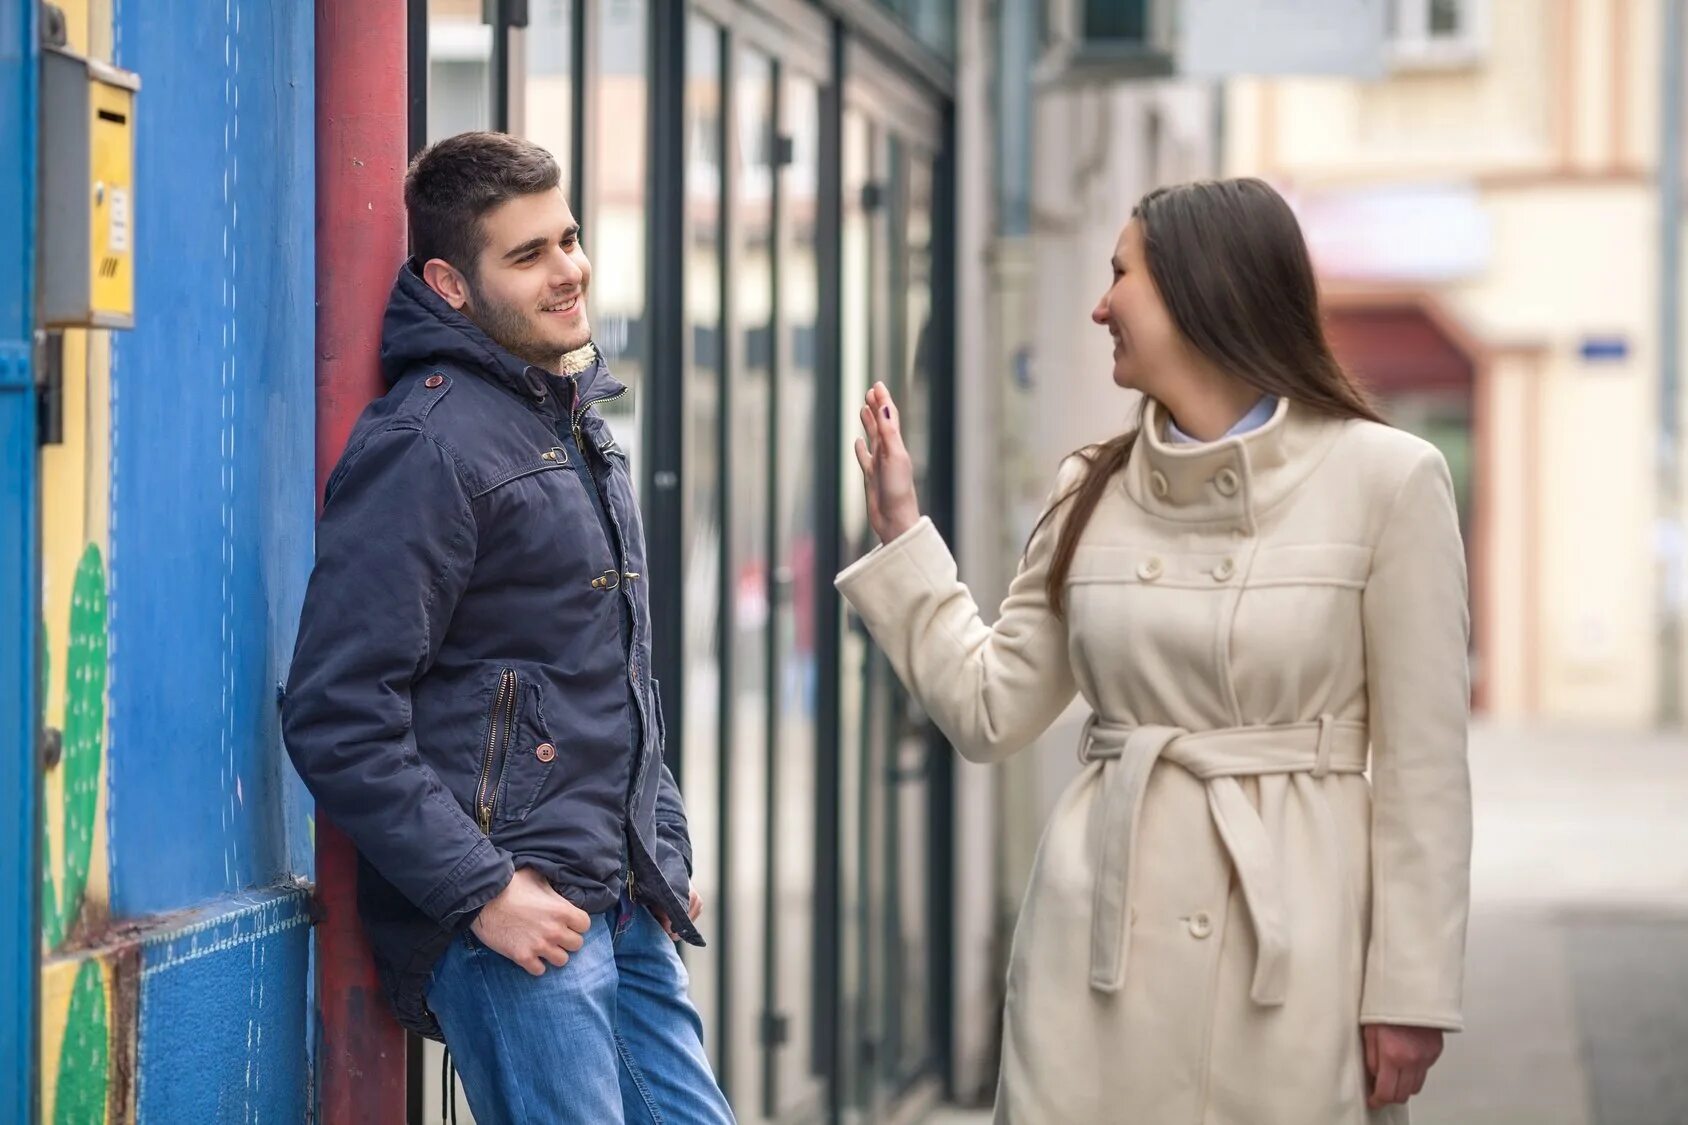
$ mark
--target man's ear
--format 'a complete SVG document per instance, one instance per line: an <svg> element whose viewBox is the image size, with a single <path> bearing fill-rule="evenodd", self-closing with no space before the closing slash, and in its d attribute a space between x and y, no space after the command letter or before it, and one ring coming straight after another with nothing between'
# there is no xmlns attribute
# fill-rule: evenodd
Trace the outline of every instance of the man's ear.
<svg viewBox="0 0 1688 1125"><path fill-rule="evenodd" d="M455 310L462 310L469 300L469 288L466 280L458 270L442 259L435 258L427 261L422 270L422 277L429 286Z"/></svg>

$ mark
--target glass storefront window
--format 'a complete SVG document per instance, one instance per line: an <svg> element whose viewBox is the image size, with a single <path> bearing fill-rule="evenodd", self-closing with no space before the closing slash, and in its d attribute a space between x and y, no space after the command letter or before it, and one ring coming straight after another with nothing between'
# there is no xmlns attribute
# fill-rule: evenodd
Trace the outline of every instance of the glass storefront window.
<svg viewBox="0 0 1688 1125"><path fill-rule="evenodd" d="M574 111L574 0L530 0L528 24L524 33L523 53L525 64L521 99L512 99L513 110L519 106L520 122L512 121L512 130L547 149L556 159L562 171L562 186L572 205L575 201L571 176Z"/></svg>
<svg viewBox="0 0 1688 1125"><path fill-rule="evenodd" d="M710 21L693 15L688 29L685 138L684 317L686 337L683 406L683 513L684 697L682 725L682 779L694 856L699 857L692 880L716 919L721 917L720 700L720 583L722 539L720 429L723 378L721 268L724 251L720 186L723 168L720 28ZM717 1067L721 1058L721 1038L718 1033L721 944L713 941L708 948L687 953L694 999L705 1025L705 1042Z"/></svg>
<svg viewBox="0 0 1688 1125"><path fill-rule="evenodd" d="M933 992L924 970L931 939L925 900L930 891L930 790L926 785L898 785L891 798L893 926L888 1004L898 1007L888 1038L898 1077L917 1075L931 1062ZM902 427L913 439L917 493L932 504L933 338L933 175L930 154L901 140L892 141L893 179L901 196L896 216L902 251L902 340L898 342ZM929 732L923 722L898 723L894 753L900 763L927 761Z"/></svg>
<svg viewBox="0 0 1688 1125"><path fill-rule="evenodd" d="M777 412L775 627L777 721L771 869L777 915L772 962L776 1008L788 1018L788 1037L778 1047L774 1108L782 1113L818 1095L812 1079L817 759L819 741L816 630L822 589L830 599L831 587L817 571L818 495L814 439L817 432L819 276L817 254L820 100L817 85L806 77L788 74L782 84L781 131L790 141L790 162L780 171L779 290L780 341Z"/></svg>
<svg viewBox="0 0 1688 1125"><path fill-rule="evenodd" d="M491 26L483 21L482 0L428 0L428 97L427 138L430 143L462 132L492 128L492 110L490 77L493 39Z"/></svg>
<svg viewBox="0 0 1688 1125"><path fill-rule="evenodd" d="M846 1045L847 1072L837 1077L844 1086L846 1103L857 1108L872 1103L872 1062L858 1054L855 1046L875 1036L880 1022L874 1004L872 941L875 932L870 907L874 841L870 731L873 699L883 693L873 679L873 653L865 630L842 599L834 601L842 620L839 666L839 819L848 827L838 861L846 908L842 914L839 1033ZM872 536L852 442L862 434L858 412L880 359L874 346L872 294L882 288L875 283L883 223L875 201L874 133L863 114L850 109L843 118L841 370L842 428L835 451L842 456L841 562L850 563L871 549Z"/></svg>
<svg viewBox="0 0 1688 1125"><path fill-rule="evenodd" d="M732 731L726 766L732 789L726 827L731 867L727 905L736 920L731 951L731 1034L739 1045L757 1043L766 961L763 927L753 921L765 917L768 742L770 529L769 508L773 290L771 168L768 159L773 130L773 65L767 56L745 47L734 54L733 123L729 153L736 191L732 203L733 256L730 277L733 334L728 445L730 508L728 572L730 588ZM740 1050L733 1057L728 1078L738 1103L747 1107L762 1084L760 1052Z"/></svg>
<svg viewBox="0 0 1688 1125"><path fill-rule="evenodd" d="M595 265L588 306L596 342L617 379L628 386L630 393L599 406L627 452L634 481L642 481L642 457L643 373L647 360L645 251L648 205L646 184L648 65L647 40L648 0L592 0L595 6L592 24L597 71L588 104L594 117L593 143L584 174L588 186L581 214L586 252Z"/></svg>
<svg viewBox="0 0 1688 1125"><path fill-rule="evenodd" d="M934 50L946 56L953 57L955 49L956 21L956 0L880 0L881 5L889 9L903 20L921 41Z"/></svg>

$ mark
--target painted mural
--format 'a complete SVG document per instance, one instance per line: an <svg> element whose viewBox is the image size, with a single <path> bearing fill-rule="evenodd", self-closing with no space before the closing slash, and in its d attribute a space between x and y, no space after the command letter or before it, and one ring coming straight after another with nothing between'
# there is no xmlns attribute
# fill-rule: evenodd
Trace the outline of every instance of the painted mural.
<svg viewBox="0 0 1688 1125"><path fill-rule="evenodd" d="M143 5L101 0L62 0L69 50L136 71L143 83L136 104L136 328L122 332L64 330L52 343L62 371L61 433L41 450L40 724L42 735L38 1093L42 1125L303 1121L310 1111L310 845L307 796L285 763L275 705L309 566L314 504L312 343L312 14L309 5L268 8L243 0L161 0ZM183 268L222 258L221 270Z"/></svg>
<svg viewBox="0 0 1688 1125"><path fill-rule="evenodd" d="M45 746L41 905L42 975L42 1120L56 1124L110 1121L111 1060L124 1052L112 1036L120 959L84 950L102 934L109 911L109 863L106 839L108 686L110 681L108 555L110 408L109 342L106 334L71 331L64 335L64 440L42 452L43 525L42 718Z"/></svg>

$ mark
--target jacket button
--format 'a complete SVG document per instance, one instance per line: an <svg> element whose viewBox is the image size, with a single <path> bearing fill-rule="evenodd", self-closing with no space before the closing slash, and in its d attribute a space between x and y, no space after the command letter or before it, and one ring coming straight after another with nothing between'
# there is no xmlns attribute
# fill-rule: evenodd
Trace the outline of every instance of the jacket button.
<svg viewBox="0 0 1688 1125"><path fill-rule="evenodd" d="M1235 575L1235 564L1233 559L1226 557L1212 570L1212 575L1215 580L1221 582L1227 581Z"/></svg>
<svg viewBox="0 0 1688 1125"><path fill-rule="evenodd" d="M539 745L536 749L535 753L537 758L540 762L547 763L552 762L556 755L555 746L548 742Z"/></svg>
<svg viewBox="0 0 1688 1125"><path fill-rule="evenodd" d="M1227 467L1220 470L1213 480L1214 485L1221 495L1228 497L1235 495L1239 487L1239 479L1235 471Z"/></svg>
<svg viewBox="0 0 1688 1125"><path fill-rule="evenodd" d="M1153 582L1163 575L1163 563L1158 557L1150 557L1142 562L1137 569L1137 573L1140 579L1146 582Z"/></svg>
<svg viewBox="0 0 1688 1125"><path fill-rule="evenodd" d="M550 449L541 454L541 459L555 463L558 459L558 451L554 449Z"/></svg>
<svg viewBox="0 0 1688 1125"><path fill-rule="evenodd" d="M444 377L438 374L434 374L427 378L424 385L430 389L435 389L444 384Z"/></svg>
<svg viewBox="0 0 1688 1125"><path fill-rule="evenodd" d="M1153 495L1159 499L1165 499L1169 493L1170 487L1166 476L1157 469L1150 474L1150 485Z"/></svg>
<svg viewBox="0 0 1688 1125"><path fill-rule="evenodd" d="M1190 917L1188 921L1188 928L1191 935L1198 939L1206 939L1212 932L1212 921L1209 915L1205 912L1198 912Z"/></svg>

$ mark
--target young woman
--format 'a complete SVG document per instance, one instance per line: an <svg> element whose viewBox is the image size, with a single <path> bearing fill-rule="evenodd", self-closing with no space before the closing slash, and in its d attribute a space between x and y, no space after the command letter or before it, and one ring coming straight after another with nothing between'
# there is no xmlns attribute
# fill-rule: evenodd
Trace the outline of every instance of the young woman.
<svg viewBox="0 0 1688 1125"><path fill-rule="evenodd" d="M1471 827L1466 753L1468 612L1464 560L1448 466L1432 445L1387 426L1334 360L1322 333L1312 263L1292 211L1266 183L1247 178L1156 190L1139 202L1112 252L1112 282L1091 316L1113 336L1114 383L1143 393L1142 413L1127 433L1068 458L994 626L984 624L943 540L919 511L895 405L882 384L868 393L856 450L880 547L840 575L837 583L924 707L969 760L994 762L1027 746L1082 692L1093 713L1078 751L1085 768L1060 799L1041 843L1010 958L997 1120L1015 1125L1122 1122L1162 1125L1354 1125L1402 1122L1449 1030L1459 1030Z"/></svg>

